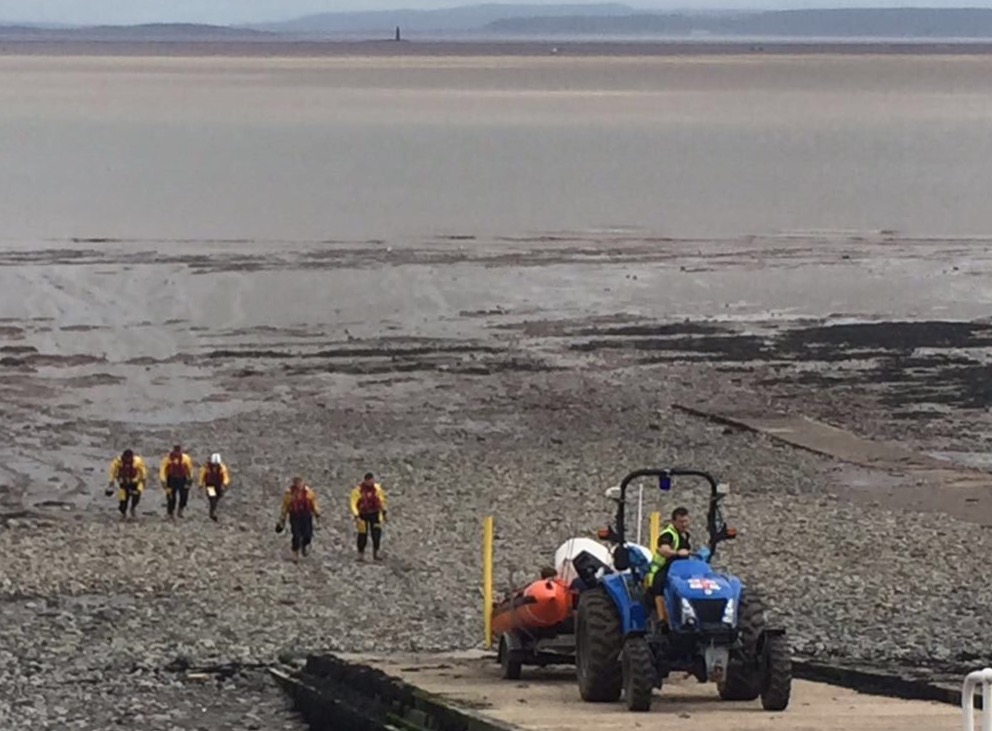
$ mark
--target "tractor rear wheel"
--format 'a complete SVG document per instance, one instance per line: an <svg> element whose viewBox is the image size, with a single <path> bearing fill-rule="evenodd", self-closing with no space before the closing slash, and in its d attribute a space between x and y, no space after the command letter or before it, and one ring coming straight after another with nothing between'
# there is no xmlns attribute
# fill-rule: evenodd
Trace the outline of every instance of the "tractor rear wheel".
<svg viewBox="0 0 992 731"><path fill-rule="evenodd" d="M645 637L627 637L624 644L622 661L623 683L623 690L628 710L642 712L650 710L653 690L655 683L655 672L650 648Z"/></svg>
<svg viewBox="0 0 992 731"><path fill-rule="evenodd" d="M602 587L596 587L580 594L576 625L576 666L580 695L586 702L615 702L621 697L623 677L620 662L620 654L623 643L621 619L613 601Z"/></svg>
<svg viewBox="0 0 992 731"><path fill-rule="evenodd" d="M732 654L729 665L723 679L717 683L720 698L727 701L754 701L761 693L762 679L759 675L758 653L758 642L766 625L764 604L759 595L742 588L739 600L738 621L738 629L743 649Z"/></svg>
<svg viewBox="0 0 992 731"><path fill-rule="evenodd" d="M786 709L790 701L792 672L790 650L786 635L774 635L766 638L764 650L766 675L761 693L761 701L763 709L767 711L781 711Z"/></svg>

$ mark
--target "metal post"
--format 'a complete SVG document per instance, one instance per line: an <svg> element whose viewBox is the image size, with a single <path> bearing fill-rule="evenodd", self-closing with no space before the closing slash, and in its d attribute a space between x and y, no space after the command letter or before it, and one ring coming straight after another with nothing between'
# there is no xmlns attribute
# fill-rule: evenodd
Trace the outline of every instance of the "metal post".
<svg viewBox="0 0 992 731"><path fill-rule="evenodd" d="M974 731L974 695L978 685L982 684L982 731L992 731L992 669L986 668L982 670L975 671L967 675L963 684L961 703L962 707L964 731Z"/></svg>
<svg viewBox="0 0 992 731"><path fill-rule="evenodd" d="M486 516L483 522L483 600L484 636L485 648L489 650L492 646L493 576L493 516Z"/></svg>
<svg viewBox="0 0 992 731"><path fill-rule="evenodd" d="M982 718L982 731L992 731L992 676L992 671L984 670L985 676L983 679L983 690L982 695L983 699Z"/></svg>
<svg viewBox="0 0 992 731"><path fill-rule="evenodd" d="M643 515L643 495L644 487L642 483L639 487L639 501L638 506L637 529L637 544L641 546Z"/></svg>
<svg viewBox="0 0 992 731"><path fill-rule="evenodd" d="M660 535L660 530L661 514L658 512L652 512L650 516L650 545L649 547L652 552L657 551L657 545Z"/></svg>

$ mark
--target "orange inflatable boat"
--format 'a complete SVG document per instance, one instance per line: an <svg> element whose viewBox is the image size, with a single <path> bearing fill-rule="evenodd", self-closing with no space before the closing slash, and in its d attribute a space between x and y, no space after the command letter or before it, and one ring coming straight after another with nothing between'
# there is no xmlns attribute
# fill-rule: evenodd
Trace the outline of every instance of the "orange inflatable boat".
<svg viewBox="0 0 992 731"><path fill-rule="evenodd" d="M564 582L556 577L538 579L521 589L514 590L509 597L494 606L492 617L492 627L494 634L499 635L514 630L531 630L551 628L565 621L571 615L573 607L572 593Z"/></svg>

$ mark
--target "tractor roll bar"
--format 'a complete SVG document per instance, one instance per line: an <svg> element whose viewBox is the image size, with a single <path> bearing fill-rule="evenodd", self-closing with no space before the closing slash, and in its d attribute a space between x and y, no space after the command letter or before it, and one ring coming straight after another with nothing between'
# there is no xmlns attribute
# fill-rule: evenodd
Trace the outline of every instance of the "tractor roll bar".
<svg viewBox="0 0 992 731"><path fill-rule="evenodd" d="M711 490L707 520L710 537L710 545L711 551L715 550L715 545L720 539L719 534L726 528L716 524L723 522L719 514L719 501L721 497L718 491L718 484L715 478L707 472L697 470L673 468L662 469L654 468L635 470L624 477L620 484L620 496L617 502L616 529L619 545L623 546L626 541L625 532L625 516L626 494L627 488L632 481L645 477L659 477L659 490L667 491L670 487L671 477L680 476L700 477L709 483ZM651 550L656 550L652 545Z"/></svg>

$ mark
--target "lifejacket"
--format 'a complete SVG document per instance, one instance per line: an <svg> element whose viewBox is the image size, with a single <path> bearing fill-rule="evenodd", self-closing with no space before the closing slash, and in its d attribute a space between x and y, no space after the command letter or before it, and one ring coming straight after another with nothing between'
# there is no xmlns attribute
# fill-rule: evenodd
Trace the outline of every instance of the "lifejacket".
<svg viewBox="0 0 992 731"><path fill-rule="evenodd" d="M133 461L129 463L122 461L119 468L117 478L120 485L133 485L137 483L139 474L136 466Z"/></svg>
<svg viewBox="0 0 992 731"><path fill-rule="evenodd" d="M292 496L289 506L289 513L294 516L298 516L309 515L312 511L312 507L310 497L307 489L303 488Z"/></svg>
<svg viewBox="0 0 992 731"><path fill-rule="evenodd" d="M360 488L360 494L357 505L359 513L362 515L373 514L381 512L382 506L381 500L375 487L367 487L363 485Z"/></svg>
<svg viewBox="0 0 992 731"><path fill-rule="evenodd" d="M645 586L650 587L656 574L663 569L669 563L670 559L661 555L655 546L652 558L650 569L645 579ZM673 537L672 549L677 552L681 545L681 537L677 529L673 525L669 525L660 532L659 537L667 534Z"/></svg>
<svg viewBox="0 0 992 731"><path fill-rule="evenodd" d="M212 487L219 489L223 487L223 474L221 466L222 465L210 464L207 467L206 474L204 480L206 485Z"/></svg>
<svg viewBox="0 0 992 731"><path fill-rule="evenodd" d="M169 460L166 471L167 477L183 479L188 479L189 476L181 453L172 452L169 456Z"/></svg>

